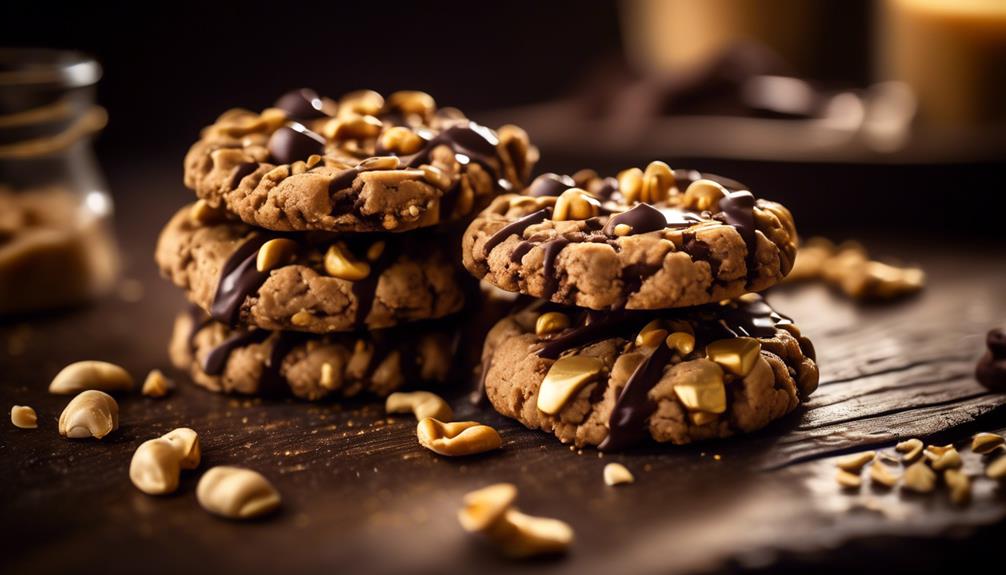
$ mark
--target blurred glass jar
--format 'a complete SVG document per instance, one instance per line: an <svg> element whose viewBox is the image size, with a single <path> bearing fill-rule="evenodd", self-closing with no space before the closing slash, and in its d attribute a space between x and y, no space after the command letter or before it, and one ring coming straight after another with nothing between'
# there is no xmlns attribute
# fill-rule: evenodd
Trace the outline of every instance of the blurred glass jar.
<svg viewBox="0 0 1006 575"><path fill-rule="evenodd" d="M85 302L107 291L115 281L120 263L111 227L112 203L93 152L90 139L107 124L106 110L94 104L95 87L102 73L98 63L78 53L40 49L0 49L0 317Z"/></svg>

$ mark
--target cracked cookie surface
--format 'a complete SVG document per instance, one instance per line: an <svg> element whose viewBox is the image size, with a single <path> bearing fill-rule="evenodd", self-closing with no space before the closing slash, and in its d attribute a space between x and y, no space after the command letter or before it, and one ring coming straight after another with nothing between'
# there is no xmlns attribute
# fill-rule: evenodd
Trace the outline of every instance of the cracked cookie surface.
<svg viewBox="0 0 1006 575"><path fill-rule="evenodd" d="M276 231L314 230L340 232L392 231L401 232L468 217L486 205L498 193L521 190L539 156L524 131L515 126L502 126L498 132L470 121L454 108L438 109L430 96L420 92L396 92L386 99L372 91L349 93L337 102L305 89L288 93L261 114L237 108L224 113L202 133L185 157L185 185L215 207L223 206L247 223Z"/></svg>
<svg viewBox="0 0 1006 575"><path fill-rule="evenodd" d="M536 179L524 194L500 195L467 227L462 246L464 266L475 276L501 288L565 304L597 309L655 309L701 305L765 289L780 281L792 267L798 239L791 214L782 205L756 198L738 182L689 170L673 170L656 161L645 172L637 169L625 171L619 179L578 176L580 180L548 173Z"/></svg>
<svg viewBox="0 0 1006 575"><path fill-rule="evenodd" d="M756 293L735 300L686 310L598 312L558 306L540 301L529 304L496 324L487 337L482 358L484 391L495 410L532 428L550 432L566 444L599 446L603 450L620 450L645 440L682 444L755 431L792 411L818 387L818 371L812 344L789 319L778 314Z"/></svg>
<svg viewBox="0 0 1006 575"><path fill-rule="evenodd" d="M323 234L280 236L233 220L202 224L193 217L193 207L185 207L172 218L160 235L155 257L163 275L186 291L189 300L220 321L234 326L239 323L267 329L321 333L388 327L412 321L439 318L460 310L464 303L464 280L443 247L448 240L429 231L406 236L365 234L346 237ZM287 258L265 271L258 270L259 252L268 241L280 237L294 246ZM338 254L336 263L348 270L332 269L332 251Z"/></svg>
<svg viewBox="0 0 1006 575"><path fill-rule="evenodd" d="M350 397L363 393L384 396L396 390L421 384L440 384L446 382L451 371L453 353L458 343L456 326L449 320L423 322L407 327L369 332L320 335L292 332L277 332L259 329L236 329L209 319L197 308L177 316L169 349L170 358L175 367L189 373L195 383L213 391L265 395L289 394L312 401L332 397Z"/></svg>

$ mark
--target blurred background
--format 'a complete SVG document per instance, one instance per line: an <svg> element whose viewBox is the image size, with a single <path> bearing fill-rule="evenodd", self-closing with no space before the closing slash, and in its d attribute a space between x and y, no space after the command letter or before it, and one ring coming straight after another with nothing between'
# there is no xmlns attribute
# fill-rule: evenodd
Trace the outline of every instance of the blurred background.
<svg viewBox="0 0 1006 575"><path fill-rule="evenodd" d="M1002 192L1006 136L1006 2L999 0L597 0L589 2L515 0L493 5L456 2L370 3L309 6L249 1L236 5L179 2L167 4L6 2L0 10L0 43L7 46L73 49L94 57L102 69L79 69L87 60L63 56L62 68L78 68L44 91L23 78L25 62L41 68L54 56L7 51L0 65L0 153L37 136L30 111L65 93L84 94L73 115L85 152L60 159L60 167L0 158L0 182L9 189L39 184L39 175L69 170L89 209L104 218L106 197L87 193L108 189L120 213L154 215L115 222L120 237L149 243L161 220L190 195L181 186L181 160L200 129L229 107L265 108L291 88L310 87L330 96L365 87L384 92L417 88L489 125L511 122L523 126L543 151L539 171L571 171L588 166L606 174L656 159L727 175L792 208L803 234L828 234L836 239L882 237L888 242L952 237L962 242L1004 239L1001 225L977 225L970 213ZM82 176L80 167L91 135L98 169ZM41 128L46 138L67 129L67 121ZM86 115L95 102L109 112L107 117Z"/></svg>

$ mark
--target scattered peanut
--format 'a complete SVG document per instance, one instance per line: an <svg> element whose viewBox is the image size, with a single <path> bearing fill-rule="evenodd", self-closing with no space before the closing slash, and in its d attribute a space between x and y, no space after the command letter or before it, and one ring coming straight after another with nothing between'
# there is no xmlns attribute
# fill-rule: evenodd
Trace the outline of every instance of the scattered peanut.
<svg viewBox="0 0 1006 575"><path fill-rule="evenodd" d="M897 443L895 450L902 454L902 460L909 463L914 461L923 453L924 445L922 441L916 438Z"/></svg>
<svg viewBox="0 0 1006 575"><path fill-rule="evenodd" d="M899 475L894 473L888 466L878 461L876 461L870 465L870 477L872 482L890 488L895 486L899 479Z"/></svg>
<svg viewBox="0 0 1006 575"><path fill-rule="evenodd" d="M29 406L14 405L11 410L11 421L14 426L21 429L34 429L38 427L37 422L37 416L35 410Z"/></svg>
<svg viewBox="0 0 1006 575"><path fill-rule="evenodd" d="M420 420L417 429L417 437L420 445L441 455L450 456L461 456L477 454L500 448L502 444L501 438L494 428L473 421L445 423L430 417Z"/></svg>
<svg viewBox="0 0 1006 575"><path fill-rule="evenodd" d="M909 466L906 470L903 476L903 488L918 493L927 493L932 492L935 487L936 479L935 473L926 465L925 461L920 461Z"/></svg>
<svg viewBox="0 0 1006 575"><path fill-rule="evenodd" d="M999 457L994 461L988 464L986 468L986 476L989 478L999 480L1006 478L1006 455L1004 455Z"/></svg>
<svg viewBox="0 0 1006 575"><path fill-rule="evenodd" d="M140 445L134 453L130 466L129 475L132 482L137 488L148 494L155 495L171 493L177 490L181 469L195 469L200 462L201 454L197 433L189 428L179 428L159 438L149 440Z"/></svg>
<svg viewBox="0 0 1006 575"><path fill-rule="evenodd" d="M934 470L939 471L950 469L955 469L959 468L964 464L958 452L954 448L950 448L931 463Z"/></svg>
<svg viewBox="0 0 1006 575"><path fill-rule="evenodd" d="M629 484L634 482L634 477L630 471L623 465L619 463L608 463L603 470L603 477L606 485L613 486L623 484Z"/></svg>
<svg viewBox="0 0 1006 575"><path fill-rule="evenodd" d="M843 470L851 472L858 472L868 463L874 460L876 455L876 451L867 451L859 453L853 454L840 458L836 463L837 467Z"/></svg>
<svg viewBox="0 0 1006 575"><path fill-rule="evenodd" d="M49 392L55 394L71 394L86 390L95 390L107 392L128 391L133 388L133 380L129 373L121 367L111 363L99 361L81 361L69 365L62 369L50 383Z"/></svg>
<svg viewBox="0 0 1006 575"><path fill-rule="evenodd" d="M964 473L957 469L947 469L944 473L944 479L950 491L950 498L953 503L957 505L965 505L970 501L971 495L971 482L969 477Z"/></svg>
<svg viewBox="0 0 1006 575"><path fill-rule="evenodd" d="M501 483L465 494L463 507L458 511L458 520L466 531L482 534L499 547L505 555L515 558L522 558L540 555L560 553L566 550L573 541L574 535L570 526L560 520L530 516L520 512L512 506L517 494L516 487L511 484Z"/></svg>
<svg viewBox="0 0 1006 575"><path fill-rule="evenodd" d="M118 428L118 405L112 397L103 392L95 390L85 390L72 399L64 409L59 418L58 429L61 436L76 439L93 437L97 439L102 438Z"/></svg>
<svg viewBox="0 0 1006 575"><path fill-rule="evenodd" d="M973 438L971 447L973 452L980 454L985 454L990 453L1006 443L1006 439L997 434L991 433L978 433Z"/></svg>
<svg viewBox="0 0 1006 575"><path fill-rule="evenodd" d="M557 199L553 209L552 220L556 221L577 220L584 220L598 215L600 207L600 202L586 191L578 188L571 188L562 193Z"/></svg>
<svg viewBox="0 0 1006 575"><path fill-rule="evenodd" d="M173 382L164 376L160 370L154 369L149 372L142 386L141 391L142 395L149 397L158 398L166 396L174 387Z"/></svg>
<svg viewBox="0 0 1006 575"><path fill-rule="evenodd" d="M851 489L858 489L861 485L862 481L860 475L852 473L843 469L838 469L836 473L836 480L842 488Z"/></svg>
<svg viewBox="0 0 1006 575"><path fill-rule="evenodd" d="M238 519L246 519L260 516L271 512L278 508L281 502L280 495L268 480L256 471L244 468L228 466L219 466L210 469L201 477L196 490L197 499L202 507L211 513L227 518Z"/></svg>
<svg viewBox="0 0 1006 575"><path fill-rule="evenodd" d="M431 418L441 421L450 421L453 417L453 412L449 404L436 394L426 391L418 391L414 392L399 392L393 393L387 397L385 408L387 413L413 413L417 420L422 420L426 418Z"/></svg>

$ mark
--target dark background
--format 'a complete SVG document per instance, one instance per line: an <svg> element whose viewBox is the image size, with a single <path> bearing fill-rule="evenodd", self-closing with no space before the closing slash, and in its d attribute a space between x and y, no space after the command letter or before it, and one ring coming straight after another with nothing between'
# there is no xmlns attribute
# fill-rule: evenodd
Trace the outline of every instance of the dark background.
<svg viewBox="0 0 1006 575"><path fill-rule="evenodd" d="M234 3L114 3L6 2L0 10L0 45L76 48L95 55L105 68L97 100L110 111L110 123L95 145L117 200L138 191L123 189L122 170L141 170L153 177L177 180L181 198L181 159L200 129L229 107L265 108L286 90L306 86L330 96L365 87L386 93L403 88L429 91L441 106L458 106L477 120L481 111L518 106L604 88L612 70L625 70L617 1L547 1L514 0L506 2L313 3L248 2ZM976 226L972 217L948 216L945 207L949 197L973 197L976 189L997 204L1003 189L1003 163L969 162L935 165L863 165L709 160L704 158L660 158L670 163L724 174L747 183L759 195L783 202L795 212L803 234L825 233L837 239L888 236L930 238L935 232L963 238L1004 238L1001 226ZM860 87L870 82L871 4L866 0L824 3L826 24L820 39L818 66L808 75L825 85ZM570 171L589 166L609 174L626 167L623 160L571 157L555 149L545 150L537 171ZM634 160L641 165L655 158L639 157Z"/></svg>

